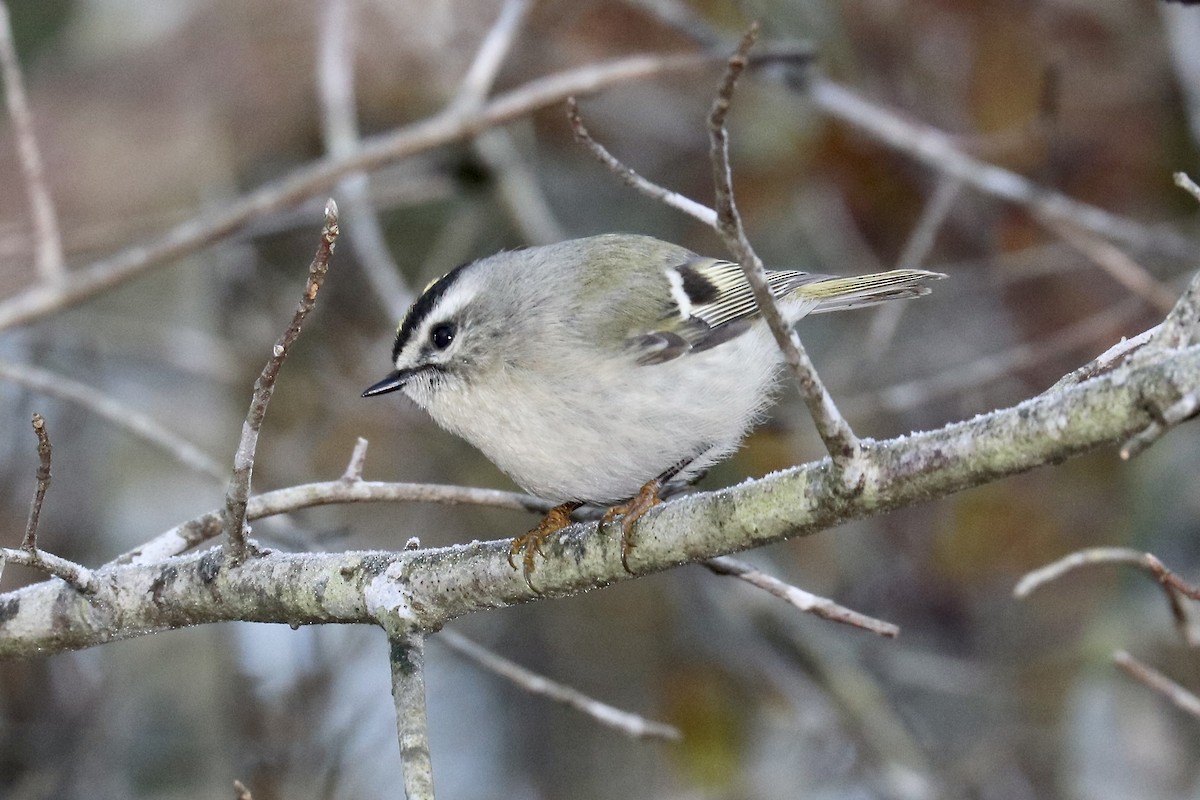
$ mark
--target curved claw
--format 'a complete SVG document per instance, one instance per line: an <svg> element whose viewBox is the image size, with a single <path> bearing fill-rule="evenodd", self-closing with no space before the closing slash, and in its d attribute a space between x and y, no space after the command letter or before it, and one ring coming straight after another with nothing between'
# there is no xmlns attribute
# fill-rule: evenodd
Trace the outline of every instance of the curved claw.
<svg viewBox="0 0 1200 800"><path fill-rule="evenodd" d="M567 502L551 508L534 529L514 538L511 543L508 558L509 565L516 571L517 565L514 559L518 553L522 553L522 571L527 583L535 567L535 557L540 554L545 557L542 547L543 541L553 534L571 525L570 514L582 504L575 502Z"/></svg>
<svg viewBox="0 0 1200 800"><path fill-rule="evenodd" d="M630 574L637 574L629 567L628 558L630 553L636 545L634 538L634 529L639 519L653 507L663 502L660 493L663 486L662 480L655 478L644 485L636 496L627 502L608 509L602 517L601 527L606 526L618 517L623 515L622 524L621 559L623 568Z"/></svg>

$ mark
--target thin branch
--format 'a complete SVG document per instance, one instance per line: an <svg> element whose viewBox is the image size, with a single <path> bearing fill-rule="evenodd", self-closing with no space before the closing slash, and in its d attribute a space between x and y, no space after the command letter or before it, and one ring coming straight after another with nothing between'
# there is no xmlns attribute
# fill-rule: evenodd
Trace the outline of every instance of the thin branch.
<svg viewBox="0 0 1200 800"><path fill-rule="evenodd" d="M829 621L853 626L884 637L895 638L899 633L899 627L892 623L873 618L842 606L829 599L821 597L789 584L767 574L747 563L728 556L720 556L703 562L704 566L716 574L736 577L785 601L800 610Z"/></svg>
<svg viewBox="0 0 1200 800"><path fill-rule="evenodd" d="M124 283L150 269L193 252L237 232L262 217L293 206L314 195L330 191L348 174L370 171L430 149L469 137L563 101L566 97L593 94L615 85L671 72L697 69L717 62L717 57L706 54L676 55L637 55L548 75L496 96L474 113L442 113L391 132L363 140L359 148L344 157L331 157L297 170L278 181L263 186L209 214L183 222L152 241L72 271L63 287L34 287L0 302L0 330L29 322ZM778 62L797 57L791 50L769 54L764 60Z"/></svg>
<svg viewBox="0 0 1200 800"><path fill-rule="evenodd" d="M332 158L344 158L353 154L359 145L360 138L356 116L352 6L349 0L332 0L318 7L318 98L321 105L322 132L326 150ZM391 256L376 210L371 200L369 178L365 172L355 172L345 176L337 185L346 219L347 240L372 289L372 293L392 320L399 320L412 300L412 293L403 280L401 271Z"/></svg>
<svg viewBox="0 0 1200 800"><path fill-rule="evenodd" d="M147 414L108 395L91 386L63 375L31 365L0 361L0 379L19 385L43 395L54 397L82 408L158 449L184 466L216 481L223 482L227 477L227 468L223 467L195 444L167 428Z"/></svg>
<svg viewBox="0 0 1200 800"><path fill-rule="evenodd" d="M38 441L39 465L35 474L37 483L21 548L31 553L37 550L36 537L43 503L51 481L51 463L52 449L44 419L41 414L35 412L32 417L32 426Z"/></svg>
<svg viewBox="0 0 1200 800"><path fill-rule="evenodd" d="M1196 416L1200 409L1200 391L1190 391L1176 402L1161 410L1159 417L1142 431L1132 437L1120 448L1119 455L1124 460L1128 460L1141 454L1161 438L1170 429Z"/></svg>
<svg viewBox="0 0 1200 800"><path fill-rule="evenodd" d="M1152 346L1170 351L1176 351L1200 341L1200 273L1197 273L1159 328L1152 341ZM1128 440L1121 449L1120 454L1123 459L1132 458L1147 449L1171 428L1195 416L1200 410L1200 391L1189 385L1179 389L1181 396L1175 399L1164 407L1153 407L1154 419L1147 427Z"/></svg>
<svg viewBox="0 0 1200 800"><path fill-rule="evenodd" d="M592 698L575 689L542 676L498 655L456 632L445 629L439 632L436 640L482 667L515 684L529 693L543 696L586 714L598 722L633 738L653 738L675 741L681 740L681 732L673 726L647 719L639 715L619 709Z"/></svg>
<svg viewBox="0 0 1200 800"><path fill-rule="evenodd" d="M289 326L274 344L271 356L255 383L253 396L234 458L234 466L226 496L227 533L227 550L233 564L241 563L248 556L245 526L247 501L249 495L258 437L280 368L301 331L304 321L315 305L317 295L327 273L335 243L339 233L337 204L330 198L325 207L325 221L317 251L309 268L309 275L305 290Z"/></svg>
<svg viewBox="0 0 1200 800"><path fill-rule="evenodd" d="M362 437L358 437L350 459L342 476L341 480L345 482L358 482L362 481L362 477L368 445L368 440Z"/></svg>
<svg viewBox="0 0 1200 800"><path fill-rule="evenodd" d="M1193 276L1188 286L1162 323L1154 341L1155 346L1167 349L1178 349L1200 341L1200 271Z"/></svg>
<svg viewBox="0 0 1200 800"><path fill-rule="evenodd" d="M853 413L866 413L867 409L899 412L921 407L936 399L964 391L1028 368L1044 365L1057 357L1091 346L1103 337L1110 336L1113 329L1140 318L1144 310L1144 302L1138 298L1130 297L1116 305L1055 332L1044 341L1022 343L998 352L979 356L966 363L947 364L942 371L853 396L843 401L843 406ZM1093 361L1095 373L1080 377L1073 382L1099 374L1101 366ZM1051 393L1064 385L1061 381L1046 392Z"/></svg>
<svg viewBox="0 0 1200 800"><path fill-rule="evenodd" d="M472 142L472 150L495 177L495 187L502 205L527 242L541 244L563 240L566 236L539 184L536 173L522 158L512 133L506 129L497 127L480 133ZM490 93L503 63L521 30L531 5L530 0L506 0L493 24L479 47L455 97L447 109L452 113L465 113L478 111Z"/></svg>
<svg viewBox="0 0 1200 800"><path fill-rule="evenodd" d="M51 468L52 450L44 418L38 413L33 413L32 424L38 442L37 449L40 462L35 473L37 483L23 540L20 549L0 548L0 576L7 563L15 563L30 567L60 578L81 593L90 594L96 589L92 572L81 565L39 549L37 545L37 530L43 503L51 481Z"/></svg>
<svg viewBox="0 0 1200 800"><path fill-rule="evenodd" d="M1125 288L1139 296L1156 309L1165 314L1175 306L1177 297L1175 292L1157 280L1142 266L1117 246L1097 234L1086 231L1068 222L1045 219L1047 226L1071 246L1084 255Z"/></svg>
<svg viewBox="0 0 1200 800"><path fill-rule="evenodd" d="M503 63L523 25L530 7L530 0L506 0L493 24L480 46L460 85L458 93L448 108L451 113L474 112L482 105L491 91Z"/></svg>
<svg viewBox="0 0 1200 800"><path fill-rule="evenodd" d="M1141 350L1153 344L1162 327L1162 323L1131 337L1124 337L1090 362L1070 372L1049 388L1045 393L1052 393L1060 389L1112 371L1125 364Z"/></svg>
<svg viewBox="0 0 1200 800"><path fill-rule="evenodd" d="M61 579L79 593L86 595L94 594L98 588L93 571L79 564L39 549L28 550L23 547L19 549L9 548L0 548L0 575L7 564L17 564L35 569Z"/></svg>
<svg viewBox="0 0 1200 800"><path fill-rule="evenodd" d="M505 128L494 128L480 134L473 140L473 150L494 178L495 190L504 209L526 242L537 244L545 244L560 241L567 237L538 181L536 172L522 155L512 133Z"/></svg>
<svg viewBox="0 0 1200 800"><path fill-rule="evenodd" d="M22 78L18 57L12 35L10 15L7 4L0 0L0 69L8 111L11 118L36 237L36 267L43 283L54 286L60 286L67 278L63 244L56 211L48 186Z"/></svg>
<svg viewBox="0 0 1200 800"><path fill-rule="evenodd" d="M1134 679L1161 695L1178 708L1200 720L1200 698L1160 672L1144 664L1124 651L1116 651L1113 655L1113 662Z"/></svg>
<svg viewBox="0 0 1200 800"><path fill-rule="evenodd" d="M468 487L422 484L371 482L358 480L343 479L300 485L252 496L247 502L246 519L251 521L312 507L349 503L432 503L446 505L475 505L544 514L552 507L552 503L516 492ZM202 543L221 534L224 529L224 514L214 511L189 521L159 535L113 560L109 565L124 563L149 564L184 553Z"/></svg>
<svg viewBox="0 0 1200 800"><path fill-rule="evenodd" d="M725 123L736 82L747 64L747 54L757 38L758 26L755 22L744 35L735 54L728 59L726 71L710 112L709 121L710 154L715 186L718 232L727 247L741 265L754 294L759 309L783 354L785 362L792 371L822 439L847 487L853 489L861 480L860 470L852 468L861 463L861 445L821 381L797 334L785 321L768 286L764 266L748 240L734 198L727 129Z"/></svg>
<svg viewBox="0 0 1200 800"><path fill-rule="evenodd" d="M1195 199L1200 203L1200 186L1185 172L1180 171L1173 174L1173 179L1176 186L1185 190Z"/></svg>
<svg viewBox="0 0 1200 800"><path fill-rule="evenodd" d="M1036 589L1078 568L1098 564L1120 564L1136 566L1148 572L1155 577L1163 588L1177 629L1183 641L1190 647L1200 647L1200 635L1193 629L1180 596L1200 601L1200 588L1189 584L1169 569L1154 555L1128 548L1112 547L1097 547L1074 552L1050 564L1026 574L1014 588L1014 596L1022 600Z"/></svg>
<svg viewBox="0 0 1200 800"><path fill-rule="evenodd" d="M434 800L432 768L429 748L424 673L424 635L417 632L389 636L392 689L398 728L400 752L403 770L405 797L409 800Z"/></svg>
<svg viewBox="0 0 1200 800"><path fill-rule="evenodd" d="M1195 257L1195 244L1189 238L1169 230L1151 227L1047 189L1018 174L972 157L960 151L951 136L940 130L904 119L899 115L865 99L851 90L832 81L817 77L808 82L811 98L824 112L867 133L874 138L982 192L1026 208L1044 220L1067 222L1089 232L1122 244L1138 252L1157 252L1191 263Z"/></svg>
<svg viewBox="0 0 1200 800"><path fill-rule="evenodd" d="M718 225L717 214L714 210L685 196L654 183L642 176L615 157L601 144L593 138L587 129L580 115L576 98L572 96L566 99L566 114L576 140L590 151L596 159L622 180L625 184L648 197L691 216L707 226L716 230Z"/></svg>
<svg viewBox="0 0 1200 800"><path fill-rule="evenodd" d="M962 187L962 181L943 175L937 182L932 195L923 207L921 214L896 262L895 269L918 269L926 259L934 246L939 231L951 212ZM902 317L909 304L903 303L891 303L883 306L873 316L862 349L868 356L862 362L864 367L878 363L889 350Z"/></svg>

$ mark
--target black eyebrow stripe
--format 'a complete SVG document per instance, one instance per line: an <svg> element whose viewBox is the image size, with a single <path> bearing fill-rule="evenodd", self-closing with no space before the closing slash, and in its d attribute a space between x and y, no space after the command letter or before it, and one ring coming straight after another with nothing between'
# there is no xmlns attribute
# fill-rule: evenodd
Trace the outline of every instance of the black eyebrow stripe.
<svg viewBox="0 0 1200 800"><path fill-rule="evenodd" d="M392 361L395 361L422 322L427 318L433 308L460 276L465 268L472 262L467 262L456 267L432 283L413 304L406 314L398 330L392 352Z"/></svg>

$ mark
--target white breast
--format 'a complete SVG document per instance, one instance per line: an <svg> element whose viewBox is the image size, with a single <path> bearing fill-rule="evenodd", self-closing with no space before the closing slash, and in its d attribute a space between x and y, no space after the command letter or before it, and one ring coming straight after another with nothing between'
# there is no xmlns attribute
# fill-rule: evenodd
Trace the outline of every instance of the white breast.
<svg viewBox="0 0 1200 800"><path fill-rule="evenodd" d="M643 484L683 461L694 459L681 476L692 477L733 452L768 401L780 358L768 331L757 325L747 333L716 348L655 365L635 366L633 359L558 365L548 371L554 379L530 380L515 369L490 376L484 391L476 383L428 398L427 409L439 424L469 441L531 494L557 502L576 500L601 504L618 502L633 496Z"/></svg>

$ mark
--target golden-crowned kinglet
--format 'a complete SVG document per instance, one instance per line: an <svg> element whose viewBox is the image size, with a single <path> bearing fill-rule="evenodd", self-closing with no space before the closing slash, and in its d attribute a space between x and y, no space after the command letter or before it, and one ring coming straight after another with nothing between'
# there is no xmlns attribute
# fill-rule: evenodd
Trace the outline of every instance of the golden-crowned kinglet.
<svg viewBox="0 0 1200 800"><path fill-rule="evenodd" d="M369 397L400 389L446 429L468 440L529 493L559 504L532 532L514 540L510 557L523 550L526 576L543 538L568 524L570 513L583 504L612 505L606 520L624 513L623 557L629 555L634 520L658 501L658 491L667 480L692 480L733 452L768 403L783 359L738 264L697 255L684 248L646 236L609 234L500 253L456 268L427 287L401 321L392 352L395 370L362 394ZM929 293L928 281L945 276L913 269L842 278L789 270L771 270L767 280L789 324L809 314L854 308Z"/></svg>

